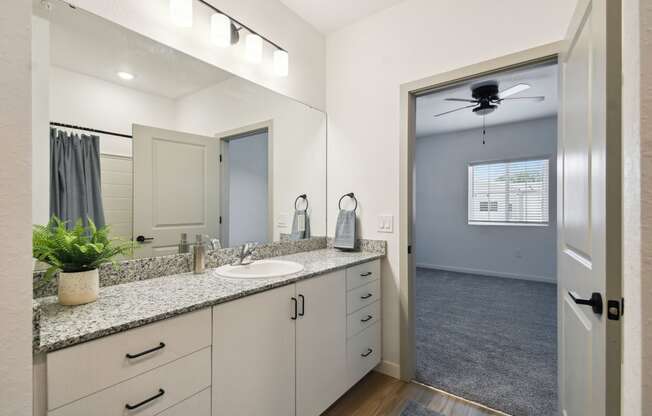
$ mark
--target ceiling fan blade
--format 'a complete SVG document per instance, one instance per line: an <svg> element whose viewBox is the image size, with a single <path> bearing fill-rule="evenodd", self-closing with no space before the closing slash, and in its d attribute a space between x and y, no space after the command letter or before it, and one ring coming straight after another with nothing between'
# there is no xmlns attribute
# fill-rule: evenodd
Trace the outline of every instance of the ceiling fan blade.
<svg viewBox="0 0 652 416"><path fill-rule="evenodd" d="M501 102L503 101L518 100L526 100L538 102L541 102L545 100L545 96L535 96L531 97L515 97L502 99L498 100Z"/></svg>
<svg viewBox="0 0 652 416"><path fill-rule="evenodd" d="M526 84L518 84L514 86L502 91L498 93L498 97L499 99L503 99L513 95L531 88L530 85Z"/></svg>
<svg viewBox="0 0 652 416"><path fill-rule="evenodd" d="M470 105L462 107L434 115L433 117L437 117L451 113L465 109L475 107L476 105L477 104L473 104L471 105Z"/></svg>
<svg viewBox="0 0 652 416"><path fill-rule="evenodd" d="M444 100L449 101L462 102L477 103L479 101L470 99L452 98L447 98Z"/></svg>

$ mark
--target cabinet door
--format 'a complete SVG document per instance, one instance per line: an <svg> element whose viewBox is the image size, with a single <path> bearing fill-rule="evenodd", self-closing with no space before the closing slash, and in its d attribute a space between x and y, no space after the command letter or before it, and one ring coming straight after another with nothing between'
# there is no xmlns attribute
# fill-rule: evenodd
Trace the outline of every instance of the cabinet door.
<svg viewBox="0 0 652 416"><path fill-rule="evenodd" d="M346 282L344 270L297 283L297 296L299 300L299 316L296 322L296 338L297 416L318 416L346 391Z"/></svg>
<svg viewBox="0 0 652 416"><path fill-rule="evenodd" d="M286 416L295 414L295 321L291 319L295 310L292 299L295 295L295 285L290 285L215 306L213 310L213 416L248 416L255 415Z"/></svg>

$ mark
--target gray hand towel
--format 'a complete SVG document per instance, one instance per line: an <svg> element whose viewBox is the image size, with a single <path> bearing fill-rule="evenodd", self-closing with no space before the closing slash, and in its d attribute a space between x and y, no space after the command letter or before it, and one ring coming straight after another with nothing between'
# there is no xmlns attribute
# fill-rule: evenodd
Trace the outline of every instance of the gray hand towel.
<svg viewBox="0 0 652 416"><path fill-rule="evenodd" d="M306 239L310 238L310 223L308 214L306 210L295 210L292 226L292 232L291 230L290 240L297 240Z"/></svg>
<svg viewBox="0 0 652 416"><path fill-rule="evenodd" d="M351 250L355 248L356 230L356 214L354 210L340 210L338 216L336 225L335 234L333 245L335 248Z"/></svg>

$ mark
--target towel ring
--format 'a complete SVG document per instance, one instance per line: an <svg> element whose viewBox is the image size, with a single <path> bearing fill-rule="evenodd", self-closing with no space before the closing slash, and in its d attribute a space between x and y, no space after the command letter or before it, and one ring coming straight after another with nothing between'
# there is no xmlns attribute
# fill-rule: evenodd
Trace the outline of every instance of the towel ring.
<svg viewBox="0 0 652 416"><path fill-rule="evenodd" d="M298 210L297 205L297 201L298 203L300 199L302 199L304 200L306 204L305 210L306 212L309 206L308 200L306 194L300 194L295 200L294 204L295 210Z"/></svg>
<svg viewBox="0 0 652 416"><path fill-rule="evenodd" d="M353 192L345 194L339 199L338 203L338 207L341 211L341 204L342 200L346 197L348 197L354 200L355 201L355 205L353 209L353 211L356 211L357 210L358 202Z"/></svg>

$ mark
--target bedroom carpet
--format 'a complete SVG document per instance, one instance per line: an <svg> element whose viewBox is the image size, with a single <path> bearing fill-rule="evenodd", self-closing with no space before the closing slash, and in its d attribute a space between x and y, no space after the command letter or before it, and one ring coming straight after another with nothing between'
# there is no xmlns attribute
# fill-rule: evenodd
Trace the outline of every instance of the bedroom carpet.
<svg viewBox="0 0 652 416"><path fill-rule="evenodd" d="M552 284L418 268L416 279L416 380L423 383L516 416L557 416L557 334L556 285Z"/></svg>

